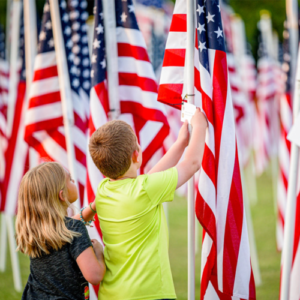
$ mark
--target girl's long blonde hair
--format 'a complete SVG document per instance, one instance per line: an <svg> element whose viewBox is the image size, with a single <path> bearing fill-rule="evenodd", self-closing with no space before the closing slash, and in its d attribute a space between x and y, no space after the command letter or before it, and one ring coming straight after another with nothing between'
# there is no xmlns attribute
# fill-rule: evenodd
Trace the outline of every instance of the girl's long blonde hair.
<svg viewBox="0 0 300 300"><path fill-rule="evenodd" d="M80 236L80 234L67 229L64 221L69 203L67 199L66 174L65 170L59 163L53 162L47 162L37 166L26 173L23 178L20 185L18 200L18 212L16 222L16 233L17 249L33 258L39 257L43 254L49 254L52 249L57 250L67 243L71 243L75 236ZM59 194L62 189L65 201L60 201Z"/></svg>

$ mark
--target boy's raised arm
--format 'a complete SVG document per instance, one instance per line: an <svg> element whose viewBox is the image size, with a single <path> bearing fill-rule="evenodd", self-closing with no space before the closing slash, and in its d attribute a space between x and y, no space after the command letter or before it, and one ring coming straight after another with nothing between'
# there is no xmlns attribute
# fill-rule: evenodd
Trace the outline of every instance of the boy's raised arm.
<svg viewBox="0 0 300 300"><path fill-rule="evenodd" d="M191 121L191 123L193 128L191 137L190 142L185 154L184 160L176 166L178 173L178 178L177 189L181 186L186 182L200 169L202 161L204 151L206 130L207 126L207 122L206 118L198 107Z"/></svg>
<svg viewBox="0 0 300 300"><path fill-rule="evenodd" d="M188 125L187 120L182 126L179 132L178 137L176 141L163 157L160 160L148 173L149 174L164 171L177 165L189 141L189 136Z"/></svg>

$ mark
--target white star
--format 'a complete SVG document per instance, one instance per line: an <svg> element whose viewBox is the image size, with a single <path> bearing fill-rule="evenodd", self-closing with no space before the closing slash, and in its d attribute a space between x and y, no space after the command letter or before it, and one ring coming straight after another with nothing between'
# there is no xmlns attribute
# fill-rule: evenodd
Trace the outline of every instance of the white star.
<svg viewBox="0 0 300 300"><path fill-rule="evenodd" d="M77 42L80 40L80 35L78 34L74 34L72 37L72 41L76 43Z"/></svg>
<svg viewBox="0 0 300 300"><path fill-rule="evenodd" d="M80 81L76 78L72 81L72 86L76 88L80 85Z"/></svg>
<svg viewBox="0 0 300 300"><path fill-rule="evenodd" d="M72 61L74 60L75 55L71 52L68 57L69 60Z"/></svg>
<svg viewBox="0 0 300 300"><path fill-rule="evenodd" d="M132 5L128 5L129 12L134 12L134 6Z"/></svg>
<svg viewBox="0 0 300 300"><path fill-rule="evenodd" d="M100 48L101 41L96 39L95 39L93 43L93 48L95 49L96 48Z"/></svg>
<svg viewBox="0 0 300 300"><path fill-rule="evenodd" d="M199 17L203 12L204 14L204 5L202 6L201 7L198 3L198 9L196 10L199 14Z"/></svg>
<svg viewBox="0 0 300 300"><path fill-rule="evenodd" d="M86 8L87 6L87 1L81 1L81 5L80 3L81 8Z"/></svg>
<svg viewBox="0 0 300 300"><path fill-rule="evenodd" d="M75 22L74 24L73 22L72 28L74 31L78 31L80 28L80 23L79 22Z"/></svg>
<svg viewBox="0 0 300 300"><path fill-rule="evenodd" d="M81 15L81 19L85 21L86 21L88 17L88 13L87 12L83 12Z"/></svg>
<svg viewBox="0 0 300 300"><path fill-rule="evenodd" d="M103 18L103 12L102 12L100 14L99 12L99 16L101 17L102 20Z"/></svg>
<svg viewBox="0 0 300 300"><path fill-rule="evenodd" d="M89 89L90 87L90 82L88 81L84 81L83 85L84 89Z"/></svg>
<svg viewBox="0 0 300 300"><path fill-rule="evenodd" d="M82 54L85 55L86 55L90 52L89 51L88 47L84 47L82 50Z"/></svg>
<svg viewBox="0 0 300 300"><path fill-rule="evenodd" d="M66 44L66 45L68 48L72 48L73 44L72 40L70 39L69 39Z"/></svg>
<svg viewBox="0 0 300 300"><path fill-rule="evenodd" d="M48 3L45 3L44 8L44 12L48 12L50 8Z"/></svg>
<svg viewBox="0 0 300 300"><path fill-rule="evenodd" d="M52 39L51 38L48 42L49 47L54 47L54 40Z"/></svg>
<svg viewBox="0 0 300 300"><path fill-rule="evenodd" d="M91 70L91 78L95 77L94 76L94 70Z"/></svg>
<svg viewBox="0 0 300 300"><path fill-rule="evenodd" d="M206 17L207 19L208 24L210 21L214 22L213 18L214 18L215 15L211 15L208 11L208 16Z"/></svg>
<svg viewBox="0 0 300 300"><path fill-rule="evenodd" d="M81 30L84 32L86 32L88 28L87 24L84 24L81 26Z"/></svg>
<svg viewBox="0 0 300 300"><path fill-rule="evenodd" d="M75 11L71 11L69 15L70 15L70 19L73 20L77 19L79 16L79 11L77 10L73 10Z"/></svg>
<svg viewBox="0 0 300 300"><path fill-rule="evenodd" d="M73 74L77 74L77 67L74 65L73 65L70 70L70 73Z"/></svg>
<svg viewBox="0 0 300 300"><path fill-rule="evenodd" d="M65 29L64 33L67 35L70 35L71 33L72 32L70 27L68 25Z"/></svg>
<svg viewBox="0 0 300 300"><path fill-rule="evenodd" d="M72 48L72 52L76 54L78 54L80 51L80 47L77 45L76 45Z"/></svg>
<svg viewBox="0 0 300 300"><path fill-rule="evenodd" d="M219 7L219 13L220 11L220 5L217 5L218 9Z"/></svg>
<svg viewBox="0 0 300 300"><path fill-rule="evenodd" d="M45 31L41 31L39 37L40 40L45 40L46 36L46 32Z"/></svg>
<svg viewBox="0 0 300 300"><path fill-rule="evenodd" d="M205 24L201 25L202 24L198 23L198 27L197 30L198 30L200 34L204 31L206 31L205 28Z"/></svg>
<svg viewBox="0 0 300 300"><path fill-rule="evenodd" d="M78 6L78 1L76 0L72 0L71 2L71 6L76 7Z"/></svg>
<svg viewBox="0 0 300 300"><path fill-rule="evenodd" d="M95 28L97 32L97 34L103 33L103 27L99 22L99 25Z"/></svg>
<svg viewBox="0 0 300 300"><path fill-rule="evenodd" d="M217 38L222 37L223 37L223 33L221 29L220 30L219 26L217 31L213 31L217 34Z"/></svg>
<svg viewBox="0 0 300 300"><path fill-rule="evenodd" d="M83 77L85 78L89 78L90 74L89 70L87 69L83 71Z"/></svg>
<svg viewBox="0 0 300 300"><path fill-rule="evenodd" d="M121 16L121 20L122 22L126 22L127 16L123 10L123 12Z"/></svg>
<svg viewBox="0 0 300 300"><path fill-rule="evenodd" d="M74 63L77 67L79 65L81 61L79 57L77 55L74 59ZM78 71L80 71L79 69Z"/></svg>
<svg viewBox="0 0 300 300"><path fill-rule="evenodd" d="M97 55L93 54L91 60L92 63L96 63Z"/></svg>
<svg viewBox="0 0 300 300"><path fill-rule="evenodd" d="M81 40L83 44L87 44L88 43L88 39L87 35L82 36L82 39Z"/></svg>
<svg viewBox="0 0 300 300"><path fill-rule="evenodd" d="M86 67L90 65L90 63L89 58L85 58L84 60L83 58L82 65Z"/></svg>
<svg viewBox="0 0 300 300"><path fill-rule="evenodd" d="M67 13L64 13L63 17L62 18L62 19L64 22L68 22L69 21L69 17Z"/></svg>
<svg viewBox="0 0 300 300"><path fill-rule="evenodd" d="M198 47L202 53L202 50L207 49L205 45L206 43L207 42L202 43L200 42Z"/></svg>
<svg viewBox="0 0 300 300"><path fill-rule="evenodd" d="M51 21L49 19L49 21L45 23L45 27L50 30L52 27Z"/></svg>
<svg viewBox="0 0 300 300"><path fill-rule="evenodd" d="M102 62L100 62L100 63L103 69L106 67L106 62L104 58Z"/></svg>
<svg viewBox="0 0 300 300"><path fill-rule="evenodd" d="M67 6L65 1L62 1L61 4L61 8L65 9L66 7Z"/></svg>

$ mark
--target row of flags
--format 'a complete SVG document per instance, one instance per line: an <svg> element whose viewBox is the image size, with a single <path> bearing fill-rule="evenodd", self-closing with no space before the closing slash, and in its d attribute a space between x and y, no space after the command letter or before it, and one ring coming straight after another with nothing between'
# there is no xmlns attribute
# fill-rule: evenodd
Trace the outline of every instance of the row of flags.
<svg viewBox="0 0 300 300"><path fill-rule="evenodd" d="M255 153L256 171L259 175L266 167L271 157L279 151L280 167L277 238L279 250L282 242L286 196L288 181L288 167L290 144L286 138L291 125L291 99L289 87L281 84L284 75L289 83L288 67L288 49L285 54L284 69L264 51L256 69L254 60L249 51L237 60L230 8L214 0L196 0L196 11L194 64L195 76L195 104L203 109L209 121L209 125L201 171L196 176L196 215L203 228L201 282L201 299L255 299L255 286L252 271L241 179L241 168L249 163L251 152ZM118 87L120 106L120 118L130 124L136 133L143 152L143 164L140 172L146 172L174 142L180 128L180 114L181 102L185 94L185 58L187 34L186 19L186 0L177 0L172 17L169 6L161 1L138 1L135 6L131 0L115 0L115 11L118 57ZM20 45L17 95L11 134L7 135L7 116L9 68L5 55L4 35L0 31L0 181L1 195L0 210L13 215L16 211L17 197L17 186L29 165L28 147L35 149L41 160L55 160L68 167L67 151L57 63L57 51L53 35L53 22L51 18L49 0L46 0L34 66L34 75L30 86L28 106L24 105L26 97L24 41L24 28L22 24L19 35ZM94 201L97 185L104 178L93 163L87 150L88 138L99 127L110 119L110 106L107 88L107 66L104 35L105 31L102 1L96 0L94 10L95 22L90 57L87 30L87 2L83 0L58 0L65 57L68 63L68 76L71 88L74 123L71 134L74 142L76 175L79 182L80 207ZM100 224L97 219L94 228L89 229L91 237L101 238ZM152 16L145 21L145 9L151 9ZM96 299L98 287L93 287L91 299ZM297 262L298 252L296 246L294 256ZM138 21L145 25L140 31ZM280 135L280 146L275 144ZM155 25L155 20L159 20L160 27ZM167 32L168 40L164 48ZM23 23L23 12L20 18Z"/></svg>

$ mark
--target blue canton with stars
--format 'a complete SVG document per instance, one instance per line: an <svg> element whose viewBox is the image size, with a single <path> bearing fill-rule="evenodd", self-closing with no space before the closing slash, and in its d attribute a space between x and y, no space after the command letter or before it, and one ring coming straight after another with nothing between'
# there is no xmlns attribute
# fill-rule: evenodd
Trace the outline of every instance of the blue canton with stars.
<svg viewBox="0 0 300 300"><path fill-rule="evenodd" d="M93 87L106 79L106 64L105 53L104 30L103 11L102 4L102 0L95 0L94 15L95 19L94 33L93 46L92 44L93 49L92 53L91 62L92 67L91 74L91 82Z"/></svg>
<svg viewBox="0 0 300 300"><path fill-rule="evenodd" d="M26 81L26 77L25 54L25 48L24 29L24 22L23 13L23 9L21 9L20 23L19 42L19 57L21 58L22 68L21 66L20 77L20 81Z"/></svg>
<svg viewBox="0 0 300 300"><path fill-rule="evenodd" d="M87 28L86 21L88 17L88 14L86 10L87 6L87 0L68 0L67 4L70 18L72 34L72 39L71 37L73 43L72 52L74 54L73 59L74 64L77 69L77 74L80 81L80 85L88 95L89 94L91 85L90 82L90 64L88 43Z"/></svg>
<svg viewBox="0 0 300 300"><path fill-rule="evenodd" d="M83 61L80 56L75 54L82 52L80 46L74 42L81 38L80 34L76 35L76 31L78 31L82 28L80 22L74 21L74 15L72 15L72 11L68 12L67 8L67 4L65 0L60 0L59 5L61 25L65 47L65 51L67 59L71 88L78 94L81 87L81 61ZM54 47L54 43L51 18L50 11L49 0L46 0L44 7L44 11L43 16L41 30L39 37L38 53L44 53L48 52L55 51ZM75 3L72 3L74 7ZM71 21L71 15L73 18Z"/></svg>
<svg viewBox="0 0 300 300"><path fill-rule="evenodd" d="M223 31L221 18L219 0L197 0L196 3L197 34L198 40L199 58L202 65L210 72L209 68L208 49L220 50L225 52L224 34Z"/></svg>
<svg viewBox="0 0 300 300"><path fill-rule="evenodd" d="M102 5L102 1L98 0L95 0L94 14L95 18L95 24L93 44L93 49L91 61L92 67L91 74L92 82L92 86L94 86L101 82L105 80L106 76L106 63L105 50L104 31L103 10ZM121 27L139 30L136 18L134 12L134 6L131 0L115 0L116 20L116 26Z"/></svg>
<svg viewBox="0 0 300 300"><path fill-rule="evenodd" d="M4 60L6 56L5 54L6 50L5 45L5 36L4 31L2 26L0 24L0 59L3 59Z"/></svg>
<svg viewBox="0 0 300 300"><path fill-rule="evenodd" d="M137 0L136 2L143 5L148 6L150 6L162 9L163 5L161 4L163 4L163 0Z"/></svg>

